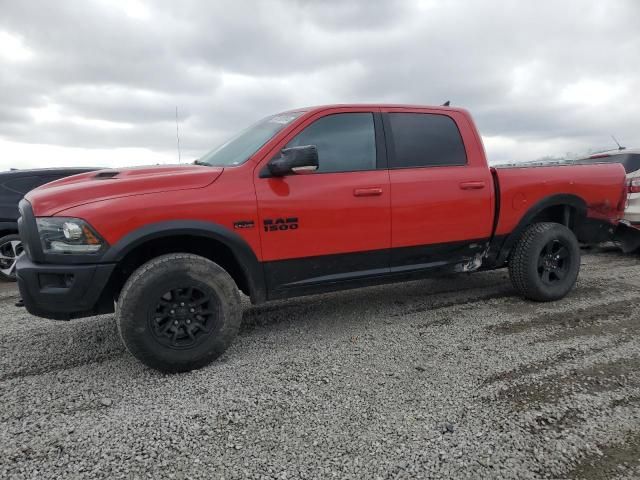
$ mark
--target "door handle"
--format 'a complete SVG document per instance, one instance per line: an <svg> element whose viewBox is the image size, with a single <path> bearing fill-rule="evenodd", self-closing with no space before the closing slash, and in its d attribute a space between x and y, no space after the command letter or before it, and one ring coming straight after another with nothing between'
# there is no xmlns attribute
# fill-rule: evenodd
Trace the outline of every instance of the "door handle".
<svg viewBox="0 0 640 480"><path fill-rule="evenodd" d="M374 196L378 196L382 195L383 191L383 189L379 187L374 187L370 188L360 188L354 189L353 194L354 196L359 197Z"/></svg>
<svg viewBox="0 0 640 480"><path fill-rule="evenodd" d="M459 184L460 188L464 190L468 190L483 189L486 185L484 181L470 181L468 182L463 182Z"/></svg>

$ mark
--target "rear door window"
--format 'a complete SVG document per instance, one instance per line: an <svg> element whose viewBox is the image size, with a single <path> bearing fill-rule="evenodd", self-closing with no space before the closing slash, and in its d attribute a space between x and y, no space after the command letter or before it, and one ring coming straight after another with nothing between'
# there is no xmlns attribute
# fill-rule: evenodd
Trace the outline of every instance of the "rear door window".
<svg viewBox="0 0 640 480"><path fill-rule="evenodd" d="M389 147L391 151L390 168L403 168L465 165L467 161L466 153L461 135L453 119L445 115L416 113L389 113L387 125L391 131Z"/></svg>

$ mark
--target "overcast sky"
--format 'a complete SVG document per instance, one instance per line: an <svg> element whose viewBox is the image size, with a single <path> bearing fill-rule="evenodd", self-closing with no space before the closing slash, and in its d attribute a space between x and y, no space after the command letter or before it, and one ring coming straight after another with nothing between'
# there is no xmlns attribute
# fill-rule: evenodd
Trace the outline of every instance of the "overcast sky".
<svg viewBox="0 0 640 480"><path fill-rule="evenodd" d="M184 161L197 158L237 130L270 113L307 105L353 102L439 104L448 100L473 112L492 160L520 160L612 147L611 133L627 146L640 146L640 0L479 1L220 1L64 0L56 1L0 0L0 169L76 165L111 166L176 162L175 106L178 110Z"/></svg>

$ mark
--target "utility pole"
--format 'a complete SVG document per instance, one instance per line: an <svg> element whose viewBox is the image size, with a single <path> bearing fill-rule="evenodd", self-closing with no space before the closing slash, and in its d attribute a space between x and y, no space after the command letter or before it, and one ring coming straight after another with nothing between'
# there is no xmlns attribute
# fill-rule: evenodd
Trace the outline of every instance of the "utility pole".
<svg viewBox="0 0 640 480"><path fill-rule="evenodd" d="M181 156L180 141L179 137L178 116L178 106L176 106L175 111L176 130L177 146L179 162L179 165L181 162Z"/></svg>

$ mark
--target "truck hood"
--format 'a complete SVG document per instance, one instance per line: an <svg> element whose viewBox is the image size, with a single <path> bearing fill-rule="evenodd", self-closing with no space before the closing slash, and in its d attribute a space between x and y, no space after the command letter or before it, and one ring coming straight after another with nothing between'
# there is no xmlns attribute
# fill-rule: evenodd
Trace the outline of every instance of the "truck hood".
<svg viewBox="0 0 640 480"><path fill-rule="evenodd" d="M46 184L31 191L24 197L32 204L35 216L50 216L66 209L89 203L122 197L170 191L202 188L214 182L223 173L223 168L216 167L189 165L172 165L170 166L138 167L131 168L100 170L68 177Z"/></svg>

